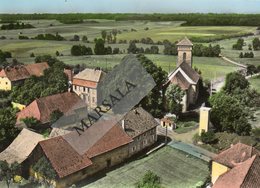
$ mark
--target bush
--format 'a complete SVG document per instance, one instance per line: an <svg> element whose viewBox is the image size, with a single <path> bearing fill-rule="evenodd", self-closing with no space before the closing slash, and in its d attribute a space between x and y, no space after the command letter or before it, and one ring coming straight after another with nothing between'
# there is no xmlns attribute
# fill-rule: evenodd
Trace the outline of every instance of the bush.
<svg viewBox="0 0 260 188"><path fill-rule="evenodd" d="M28 40L29 38L30 37L20 35L18 38L21 40Z"/></svg>
<svg viewBox="0 0 260 188"><path fill-rule="evenodd" d="M211 131L206 132L203 130L200 137L202 142L206 144L208 144L216 142L216 138L214 133L215 132Z"/></svg>
<svg viewBox="0 0 260 188"><path fill-rule="evenodd" d="M138 182L137 181L137 186L135 187L140 188L159 188L161 187L160 183L161 185L161 178L157 175L151 171L150 170L146 172L142 179Z"/></svg>
<svg viewBox="0 0 260 188"><path fill-rule="evenodd" d="M71 49L71 55L74 56L90 55L93 55L92 49L89 47L84 46L86 45L73 45Z"/></svg>

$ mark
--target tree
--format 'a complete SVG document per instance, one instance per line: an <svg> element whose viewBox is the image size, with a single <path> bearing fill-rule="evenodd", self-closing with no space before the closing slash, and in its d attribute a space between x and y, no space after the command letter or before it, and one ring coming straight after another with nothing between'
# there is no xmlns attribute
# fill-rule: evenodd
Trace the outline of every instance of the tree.
<svg viewBox="0 0 260 188"><path fill-rule="evenodd" d="M27 117L21 120L25 123L24 124L29 128L36 129L38 128L36 127L40 125L40 121L34 117Z"/></svg>
<svg viewBox="0 0 260 188"><path fill-rule="evenodd" d="M252 50L252 45L250 44L248 44L248 50L252 51L250 50Z"/></svg>
<svg viewBox="0 0 260 188"><path fill-rule="evenodd" d="M159 50L158 46L151 46L151 53L154 54L159 54Z"/></svg>
<svg viewBox="0 0 260 188"><path fill-rule="evenodd" d="M239 58L243 58L244 56L242 51L239 56Z"/></svg>
<svg viewBox="0 0 260 188"><path fill-rule="evenodd" d="M130 42L128 49L127 48L128 53L131 53L136 54L138 50L136 46L135 42Z"/></svg>
<svg viewBox="0 0 260 188"><path fill-rule="evenodd" d="M15 137L19 134L19 130L15 127L16 119L16 113L17 111L11 107L7 107L9 108L1 108L0 111L0 151L1 151L12 142Z"/></svg>
<svg viewBox="0 0 260 188"><path fill-rule="evenodd" d="M113 29L112 32L113 37L114 36L113 42L116 43L116 38L118 31L117 29Z"/></svg>
<svg viewBox="0 0 260 188"><path fill-rule="evenodd" d="M260 48L260 42L259 38L254 38L252 43L253 45L253 49L255 50L259 50Z"/></svg>
<svg viewBox="0 0 260 188"><path fill-rule="evenodd" d="M31 52L30 57L35 57L34 53L32 53Z"/></svg>
<svg viewBox="0 0 260 188"><path fill-rule="evenodd" d="M9 165L6 161L0 161L0 181L5 181L8 188L9 188L11 181L15 176L16 175L19 173L20 169L20 164L19 164L16 162L13 163Z"/></svg>
<svg viewBox="0 0 260 188"><path fill-rule="evenodd" d="M234 72L227 74L225 82L224 91L228 93L228 94L232 94L235 90L236 89L238 88L243 90L244 89L248 88L249 87L249 83L247 79L241 74L237 72Z"/></svg>
<svg viewBox="0 0 260 188"><path fill-rule="evenodd" d="M34 171L39 173L45 178L47 178L44 180L53 180L55 179L57 175L51 164L45 156L43 156L32 166L34 167L32 167Z"/></svg>
<svg viewBox="0 0 260 188"><path fill-rule="evenodd" d="M247 68L247 74L252 76L254 73L257 73L257 68L253 65L248 65Z"/></svg>
<svg viewBox="0 0 260 188"><path fill-rule="evenodd" d="M88 42L88 37L84 35L82 38L83 43L84 42Z"/></svg>
<svg viewBox="0 0 260 188"><path fill-rule="evenodd" d="M73 41L79 41L80 39L81 38L77 35L74 35L73 37Z"/></svg>
<svg viewBox="0 0 260 188"><path fill-rule="evenodd" d="M96 55L105 55L106 54L106 50L104 44L105 44L104 40L100 39L97 39L95 42L95 44L94 51Z"/></svg>
<svg viewBox="0 0 260 188"><path fill-rule="evenodd" d="M60 61L54 57L53 57L50 55L39 55L41 56L37 56L35 59L35 63L47 62L49 66L52 66L55 62Z"/></svg>
<svg viewBox="0 0 260 188"><path fill-rule="evenodd" d="M163 71L161 67L159 67L146 57L144 55L140 54L138 54L137 57L141 63L141 64L146 70L153 78L156 84L156 85L148 95L140 101L140 105L146 110L152 114L153 116L158 117L162 116L162 114L164 110L163 102L162 87L165 82L166 82L167 78L167 72Z"/></svg>
<svg viewBox="0 0 260 188"><path fill-rule="evenodd" d="M157 175L151 171L150 170L146 172L142 179L138 182L137 183L137 188L161 188L161 178Z"/></svg>
<svg viewBox="0 0 260 188"><path fill-rule="evenodd" d="M56 53L56 56L58 56L60 55L59 51L56 51L55 55Z"/></svg>
<svg viewBox="0 0 260 188"><path fill-rule="evenodd" d="M63 116L63 112L62 112L58 109L59 110L54 110L51 114L51 121L54 122L58 120L59 118Z"/></svg>
<svg viewBox="0 0 260 188"><path fill-rule="evenodd" d="M107 33L106 30L102 30L101 33L102 39L105 41L107 37Z"/></svg>
<svg viewBox="0 0 260 188"><path fill-rule="evenodd" d="M119 54L119 48L114 48L113 50L113 54Z"/></svg>
<svg viewBox="0 0 260 188"><path fill-rule="evenodd" d="M182 111L182 105L181 103L183 98L185 94L185 93L178 85L170 84L166 90L165 94L167 102L168 109L170 112L175 114L177 119Z"/></svg>
<svg viewBox="0 0 260 188"><path fill-rule="evenodd" d="M234 133L234 132L240 135L249 135L251 130L251 127L247 119L248 114L245 110L245 107L241 105L239 101L235 98L227 94L223 91L220 92L211 96L209 101L211 106L212 106L211 117L211 121L216 129L218 131L222 131L220 132L226 131L230 133Z"/></svg>

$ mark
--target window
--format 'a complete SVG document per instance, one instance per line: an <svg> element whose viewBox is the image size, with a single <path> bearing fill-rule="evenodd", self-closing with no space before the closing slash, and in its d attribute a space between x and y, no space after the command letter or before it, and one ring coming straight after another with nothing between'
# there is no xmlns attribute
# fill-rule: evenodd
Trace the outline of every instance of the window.
<svg viewBox="0 0 260 188"><path fill-rule="evenodd" d="M147 144L147 140L144 140L143 143L145 146Z"/></svg>
<svg viewBox="0 0 260 188"><path fill-rule="evenodd" d="M84 86L83 89L84 93L86 90L86 88Z"/></svg>
<svg viewBox="0 0 260 188"><path fill-rule="evenodd" d="M8 82L6 82L6 85L8 85Z"/></svg>
<svg viewBox="0 0 260 188"><path fill-rule="evenodd" d="M105 162L107 162L107 167L108 169L111 165L111 159L109 159Z"/></svg>
<svg viewBox="0 0 260 188"><path fill-rule="evenodd" d="M132 151L135 151L136 149L135 145L134 147L133 145Z"/></svg>
<svg viewBox="0 0 260 188"><path fill-rule="evenodd" d="M186 52L184 52L183 55L183 62L186 62Z"/></svg>

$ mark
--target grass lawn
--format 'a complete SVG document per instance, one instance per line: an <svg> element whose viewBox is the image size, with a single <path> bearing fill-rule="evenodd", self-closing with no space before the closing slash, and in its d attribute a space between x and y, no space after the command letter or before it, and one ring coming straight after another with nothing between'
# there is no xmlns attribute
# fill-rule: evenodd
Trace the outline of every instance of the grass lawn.
<svg viewBox="0 0 260 188"><path fill-rule="evenodd" d="M209 174L208 164L201 160L174 149L169 146L167 146L146 157L129 163L108 173L103 177L94 182L87 184L87 180L78 185L86 188L103 187L110 188L115 187L135 187L135 183L140 180L146 171L150 170L157 174L157 175L161 177L163 187L186 188L197 187L195 186L203 183Z"/></svg>
<svg viewBox="0 0 260 188"><path fill-rule="evenodd" d="M249 81L251 85L251 87L255 89L260 93L260 76L255 77L251 78L250 77Z"/></svg>

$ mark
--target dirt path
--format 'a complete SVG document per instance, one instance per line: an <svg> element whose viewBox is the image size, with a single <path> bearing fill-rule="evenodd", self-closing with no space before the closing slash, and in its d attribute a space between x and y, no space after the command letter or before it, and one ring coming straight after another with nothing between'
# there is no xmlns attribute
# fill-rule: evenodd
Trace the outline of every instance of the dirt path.
<svg viewBox="0 0 260 188"><path fill-rule="evenodd" d="M230 63L238 66L243 68L247 68L247 66L240 63L234 61L222 55L220 55L221 58L226 61Z"/></svg>

